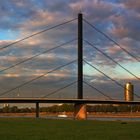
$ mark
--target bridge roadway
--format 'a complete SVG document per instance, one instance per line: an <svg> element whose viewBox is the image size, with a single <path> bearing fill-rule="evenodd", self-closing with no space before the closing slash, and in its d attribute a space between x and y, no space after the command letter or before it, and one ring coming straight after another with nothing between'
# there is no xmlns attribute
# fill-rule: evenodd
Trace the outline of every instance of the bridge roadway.
<svg viewBox="0 0 140 140"><path fill-rule="evenodd" d="M76 112L75 114L75 118L86 119L86 109L83 107L87 104L119 104L136 105L140 105L140 101L131 101L115 100L101 100L85 99L67 99L51 98L0 98L0 103L35 103L36 105L36 118L39 118L39 103L71 103L75 104L75 112ZM76 111L77 110L78 108L78 111Z"/></svg>
<svg viewBox="0 0 140 140"><path fill-rule="evenodd" d="M102 100L86 99L66 99L62 98L64 99L56 98L0 98L0 103L67 103L82 104L124 104L139 105L140 103L140 101L132 101L116 100Z"/></svg>

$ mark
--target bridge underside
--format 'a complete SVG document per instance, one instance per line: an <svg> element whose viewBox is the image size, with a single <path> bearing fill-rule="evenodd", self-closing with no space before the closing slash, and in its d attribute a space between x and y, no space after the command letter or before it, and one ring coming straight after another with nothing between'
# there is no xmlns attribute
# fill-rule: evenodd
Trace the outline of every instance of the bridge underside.
<svg viewBox="0 0 140 140"><path fill-rule="evenodd" d="M42 98L0 98L0 103L35 103L36 105L36 118L39 118L39 103L65 103L74 104L75 111L74 112L74 118L79 120L84 119L88 118L87 117L86 108L86 104L119 104L136 105L140 105L140 101L129 101L113 100L100 100L84 99L58 99L54 98L56 99Z"/></svg>
<svg viewBox="0 0 140 140"><path fill-rule="evenodd" d="M55 99L51 98L0 98L0 103L71 103L69 104L73 103L72 104L78 103L76 104L129 104L127 105L132 104L140 104L140 101L131 101L115 100L101 100L85 99L61 99L53 98Z"/></svg>

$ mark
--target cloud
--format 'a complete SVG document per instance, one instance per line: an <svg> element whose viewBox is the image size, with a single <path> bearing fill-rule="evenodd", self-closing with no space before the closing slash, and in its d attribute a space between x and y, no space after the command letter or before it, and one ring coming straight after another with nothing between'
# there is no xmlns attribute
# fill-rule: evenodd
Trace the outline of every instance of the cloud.
<svg viewBox="0 0 140 140"><path fill-rule="evenodd" d="M139 26L138 22L139 24L140 18L139 20L139 15L137 13L133 12L124 11L126 12L122 15L115 17L117 16L112 17L111 19L113 23L114 27L111 32L112 32L112 34L120 38L123 38L127 37L131 38L135 40L139 40L139 30L138 30L140 26Z"/></svg>
<svg viewBox="0 0 140 140"><path fill-rule="evenodd" d="M112 55L117 54L115 53L120 53L121 52L121 48L120 48L115 45L116 46L108 48L108 53Z"/></svg>
<svg viewBox="0 0 140 140"><path fill-rule="evenodd" d="M139 12L139 2L123 1L118 2L99 0L61 0L52 0L54 1L46 0L33 1L23 0L9 0L11 1L0 0L0 17L1 15L0 26L1 30L11 30L15 36L15 40L8 40L0 41L0 47L4 46L17 40L42 30L53 26L63 22L77 17L77 14L81 9L84 14L84 18L101 30L106 33L119 43L121 46L130 51L139 57L139 47L140 41L139 28L139 21L140 17ZM34 55L56 46L77 37L77 19L71 23L38 35L19 43L9 47L0 53L0 58L1 60L0 65L1 69L5 68L11 65L26 59ZM27 81L44 73L54 68L77 58L77 41L64 46L57 50L54 50L46 54L41 55L35 59L2 73L0 78L2 90L7 89L7 86L2 83L9 83L9 89L23 82ZM77 67L76 63L75 63L67 67L51 74L31 84L32 86L27 87L22 90L28 97L27 93L31 93L31 88L36 93L44 94L48 92L47 88L54 90L76 79ZM126 54L122 52L122 50L84 23L84 38L95 44L100 49L118 62L124 64L128 61L130 65L134 60ZM121 72L117 65L97 51L86 44L84 50L85 59L92 64L98 66L102 70L122 82L127 74L123 75L117 73ZM89 68L86 72L86 76L89 81L95 82L98 88L113 96L113 92L121 93L121 90L110 82L109 83L105 77ZM127 80L133 80L130 75ZM71 87L68 92L73 90ZM121 96L119 94L114 96ZM67 89L63 93L68 91ZM92 91L88 91L88 94Z"/></svg>
<svg viewBox="0 0 140 140"><path fill-rule="evenodd" d="M132 0L124 0L122 3L124 7L132 10L136 10L136 11L140 12L140 1L136 0L130 1Z"/></svg>
<svg viewBox="0 0 140 140"><path fill-rule="evenodd" d="M90 21L99 22L100 22L108 18L113 14L115 13L115 9L114 11L115 5L113 3L109 3L104 1L93 0L91 1L80 1L72 3L69 4L72 9L77 12L81 11L80 10L84 11L84 13L86 17L86 19L90 19Z"/></svg>

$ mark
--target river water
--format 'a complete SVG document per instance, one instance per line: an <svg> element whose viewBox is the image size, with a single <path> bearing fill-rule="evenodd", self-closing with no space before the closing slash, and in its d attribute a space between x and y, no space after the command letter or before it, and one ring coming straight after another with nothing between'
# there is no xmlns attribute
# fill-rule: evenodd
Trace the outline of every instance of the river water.
<svg viewBox="0 0 140 140"><path fill-rule="evenodd" d="M99 118L94 117L90 117L86 120L94 120L107 121L140 121L140 118L125 118L119 117L121 118L117 117L116 118L114 117L112 118L108 117L97 117Z"/></svg>
<svg viewBox="0 0 140 140"><path fill-rule="evenodd" d="M87 117L87 120L93 120L106 121L140 121L140 118L128 118L124 117L126 118L120 117L111 117L113 118L109 117ZM50 117L46 117L46 119L61 119L70 120L74 120L74 117L65 117L67 118L54 116L48 116Z"/></svg>
<svg viewBox="0 0 140 140"><path fill-rule="evenodd" d="M140 118L135 118L129 117L130 118L123 117L125 118L121 117L87 117L87 120L91 120L106 121L140 121ZM53 119L57 119L60 120L58 119L70 120L74 120L74 117L62 117L52 116L49 116L45 117L41 117L39 118ZM34 118L36 117L26 116L0 116L0 118Z"/></svg>

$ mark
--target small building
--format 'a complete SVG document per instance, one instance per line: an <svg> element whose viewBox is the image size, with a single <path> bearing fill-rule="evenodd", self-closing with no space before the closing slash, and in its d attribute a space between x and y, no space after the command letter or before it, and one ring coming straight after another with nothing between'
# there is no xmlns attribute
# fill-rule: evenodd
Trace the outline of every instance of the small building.
<svg viewBox="0 0 140 140"><path fill-rule="evenodd" d="M133 101L134 99L134 86L129 82L125 84L124 91L124 97L125 101Z"/></svg>

